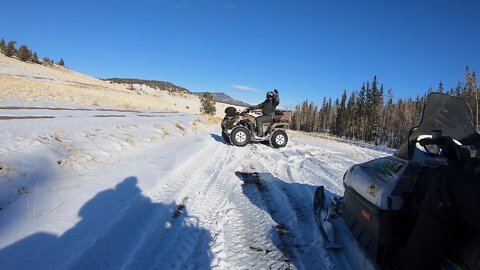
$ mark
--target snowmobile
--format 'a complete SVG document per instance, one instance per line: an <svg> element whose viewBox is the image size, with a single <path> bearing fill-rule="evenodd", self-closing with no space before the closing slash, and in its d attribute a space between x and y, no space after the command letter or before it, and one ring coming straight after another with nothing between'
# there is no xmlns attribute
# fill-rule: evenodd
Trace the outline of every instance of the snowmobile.
<svg viewBox="0 0 480 270"><path fill-rule="evenodd" d="M222 133L222 137L226 143L231 143L236 146L243 147L252 141L259 142L267 142L274 148L285 147L288 141L288 137L285 131L289 127L293 113L289 111L276 110L272 122L264 123L263 130L265 131L263 136L259 136L256 131L256 114L259 111L248 108L240 112L234 107L227 107L225 110L225 116L221 123Z"/></svg>
<svg viewBox="0 0 480 270"><path fill-rule="evenodd" d="M318 228L324 237L327 248L342 248L338 240L339 224L348 228L346 230L364 251L376 268L383 269L398 257L405 245L418 217L425 193L423 183L428 171L451 163L441 142L452 141L456 147L464 148L476 162L480 156L480 136L472 125L470 109L463 99L439 93L432 93L427 96L420 122L417 126L411 129L406 141L392 156L380 158L352 166L343 176L344 193L343 198L327 192L323 186L318 187L314 196L314 212ZM458 240L450 254L444 254L444 262L461 269L480 270L480 234L475 231L470 231L458 236ZM477 162L476 171L480 169Z"/></svg>

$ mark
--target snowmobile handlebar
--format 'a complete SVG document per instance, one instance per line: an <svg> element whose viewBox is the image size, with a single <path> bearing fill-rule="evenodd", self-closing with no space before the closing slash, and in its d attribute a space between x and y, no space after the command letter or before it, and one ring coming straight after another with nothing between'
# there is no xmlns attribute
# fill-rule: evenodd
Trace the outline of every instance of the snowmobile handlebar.
<svg viewBox="0 0 480 270"><path fill-rule="evenodd" d="M438 138L435 139L431 138L425 138L418 141L421 146L433 145L437 145L439 146L444 143L442 141Z"/></svg>
<svg viewBox="0 0 480 270"><path fill-rule="evenodd" d="M435 138L424 138L419 140L418 142L421 146L426 147L431 145L435 145L442 149L446 158L453 163L452 165L462 166L466 164L467 161L471 159L469 151L459 145L449 136L439 136Z"/></svg>

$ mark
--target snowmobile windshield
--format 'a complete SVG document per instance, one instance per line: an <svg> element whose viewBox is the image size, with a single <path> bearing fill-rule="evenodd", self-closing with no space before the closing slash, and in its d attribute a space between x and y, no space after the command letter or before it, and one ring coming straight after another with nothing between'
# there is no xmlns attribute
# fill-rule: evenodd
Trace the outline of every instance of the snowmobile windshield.
<svg viewBox="0 0 480 270"><path fill-rule="evenodd" d="M424 135L431 135L433 130L439 130L443 136L449 136L463 144L473 144L480 140L480 136L476 131L472 123L471 112L469 107L465 101L459 98L444 94L436 93L430 93L427 97L424 107L421 120L419 125L411 130L408 139L397 151L395 155L401 158L409 160L411 156L412 149L419 136Z"/></svg>

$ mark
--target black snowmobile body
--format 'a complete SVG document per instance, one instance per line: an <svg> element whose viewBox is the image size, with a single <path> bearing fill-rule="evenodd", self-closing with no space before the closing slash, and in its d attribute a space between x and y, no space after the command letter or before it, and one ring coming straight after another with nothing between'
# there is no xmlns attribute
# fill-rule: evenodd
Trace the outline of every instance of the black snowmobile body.
<svg viewBox="0 0 480 270"><path fill-rule="evenodd" d="M292 111L286 111L276 110L272 121L268 123L264 123L263 129L265 134L260 137L256 132L256 118L255 111L248 108L241 112L237 111L235 107L227 107L225 110L225 116L221 123L222 133L222 137L226 143L231 143L236 146L243 147L252 141L257 142L269 142L272 147L275 148L285 147L288 141L288 137L285 131L289 127L292 115Z"/></svg>
<svg viewBox="0 0 480 270"><path fill-rule="evenodd" d="M360 245L371 259L381 267L394 257L398 256L399 251L406 243L417 218L424 194L424 187L430 171L440 166L448 165L449 161L435 141L441 137L451 137L458 146L468 149L472 158L479 159L480 136L472 125L470 109L464 101L455 97L437 93L433 93L427 96L420 124L416 127L412 128L406 141L392 156L376 159L360 164L354 165L345 173L343 181L345 190L342 198L333 196L334 201L328 206L326 201L323 187L318 188L315 195L314 208L317 222L322 233L326 234L324 226L337 217L342 219ZM459 242L450 254L445 254L445 257L466 269L480 269L480 233L473 231L458 236ZM338 246L332 236L329 235L329 245Z"/></svg>

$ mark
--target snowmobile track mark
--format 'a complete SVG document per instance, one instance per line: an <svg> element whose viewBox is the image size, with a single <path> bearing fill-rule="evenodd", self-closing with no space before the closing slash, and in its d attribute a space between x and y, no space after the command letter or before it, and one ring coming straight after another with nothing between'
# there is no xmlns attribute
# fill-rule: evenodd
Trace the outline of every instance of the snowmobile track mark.
<svg viewBox="0 0 480 270"><path fill-rule="evenodd" d="M294 266L289 262L285 262L282 258L287 256L280 250L275 242L281 242L280 237L275 230L276 222L271 219L271 215L265 210L267 208L261 195L254 183L255 179L248 177L247 182L242 184L242 188L243 194L232 194L231 200L235 207L232 214L234 219L229 222L226 228L231 228L225 230L227 239L233 236L237 240L229 245L233 252L230 259L242 262L233 265L234 268L245 269L290 269ZM238 176L243 182L247 174L236 172L237 178ZM259 249L271 251L267 253L258 251ZM264 256L257 256L259 252ZM233 235L229 232L236 232ZM246 253L244 251L251 251Z"/></svg>
<svg viewBox="0 0 480 270"><path fill-rule="evenodd" d="M274 202L271 198L271 194L269 194L269 189L268 185L264 180L260 178L260 174L256 172L251 173L239 173L239 174L244 182L244 185L254 185L260 196L261 204L264 205L263 209L272 219L276 223L275 230L279 243L276 245L283 254L282 257L286 259L280 260L289 263L293 260L298 264L302 263L297 260L298 256L297 247L299 246L296 242L296 236L294 232L290 226L279 222L281 213L277 212ZM271 240L275 241L274 239Z"/></svg>

